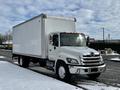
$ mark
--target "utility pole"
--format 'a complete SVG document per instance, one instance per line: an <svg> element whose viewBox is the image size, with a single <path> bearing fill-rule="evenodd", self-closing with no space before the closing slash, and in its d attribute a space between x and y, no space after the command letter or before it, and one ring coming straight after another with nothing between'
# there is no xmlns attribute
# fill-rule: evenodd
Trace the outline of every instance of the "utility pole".
<svg viewBox="0 0 120 90"><path fill-rule="evenodd" d="M108 39L110 42L110 38L111 38L109 33L108 35Z"/></svg>
<svg viewBox="0 0 120 90"><path fill-rule="evenodd" d="M105 39L104 38L105 36L104 27L102 28L103 30L103 43Z"/></svg>

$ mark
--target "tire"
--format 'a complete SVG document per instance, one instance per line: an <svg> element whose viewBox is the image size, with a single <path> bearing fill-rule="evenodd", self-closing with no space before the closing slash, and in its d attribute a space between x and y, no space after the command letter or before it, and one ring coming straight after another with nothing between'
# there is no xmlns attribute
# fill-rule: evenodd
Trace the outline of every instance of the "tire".
<svg viewBox="0 0 120 90"><path fill-rule="evenodd" d="M56 74L58 78L59 79L65 81L69 81L71 79L71 75L69 71L68 66L64 63L57 63L56 68Z"/></svg>
<svg viewBox="0 0 120 90"><path fill-rule="evenodd" d="M29 67L29 63L30 63L29 59L25 57L19 57L18 62L19 66L26 68Z"/></svg>
<svg viewBox="0 0 120 90"><path fill-rule="evenodd" d="M87 76L91 79L97 79L100 75L100 73L96 73L94 74L88 74Z"/></svg>

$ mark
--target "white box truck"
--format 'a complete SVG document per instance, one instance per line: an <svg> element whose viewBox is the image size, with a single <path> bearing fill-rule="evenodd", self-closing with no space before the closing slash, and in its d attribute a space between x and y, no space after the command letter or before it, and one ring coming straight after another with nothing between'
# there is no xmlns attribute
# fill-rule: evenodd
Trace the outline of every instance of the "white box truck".
<svg viewBox="0 0 120 90"><path fill-rule="evenodd" d="M102 57L99 52L86 46L87 39L86 39L84 34L80 33L77 33L75 29L75 25L76 19L74 18L59 17L44 15L46 14L42 14L40 15L35 17L31 19L17 25L13 27L13 58L16 57L18 58L18 62L20 66L24 67L28 67L30 62L34 62L35 63L39 62L40 64L40 66L46 67L46 68L54 71L58 77L58 78L62 80L66 80L70 79L71 75L74 74L85 74L89 76L91 78L97 78L101 73L105 71L105 69L106 65L105 65L103 60Z"/></svg>

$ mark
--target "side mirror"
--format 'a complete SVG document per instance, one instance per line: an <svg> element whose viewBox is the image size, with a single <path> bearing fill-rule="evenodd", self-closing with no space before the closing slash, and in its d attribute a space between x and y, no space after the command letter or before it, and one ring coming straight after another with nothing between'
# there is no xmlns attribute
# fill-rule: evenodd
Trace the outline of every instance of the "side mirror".
<svg viewBox="0 0 120 90"><path fill-rule="evenodd" d="M88 36L86 40L86 45L89 46L90 40L90 38Z"/></svg>

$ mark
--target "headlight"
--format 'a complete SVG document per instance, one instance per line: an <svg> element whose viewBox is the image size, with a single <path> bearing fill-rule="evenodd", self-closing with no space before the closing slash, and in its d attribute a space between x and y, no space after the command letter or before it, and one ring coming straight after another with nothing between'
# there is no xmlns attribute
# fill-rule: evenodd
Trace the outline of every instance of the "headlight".
<svg viewBox="0 0 120 90"><path fill-rule="evenodd" d="M70 58L66 58L67 62L71 64L79 64L77 60L77 59Z"/></svg>

